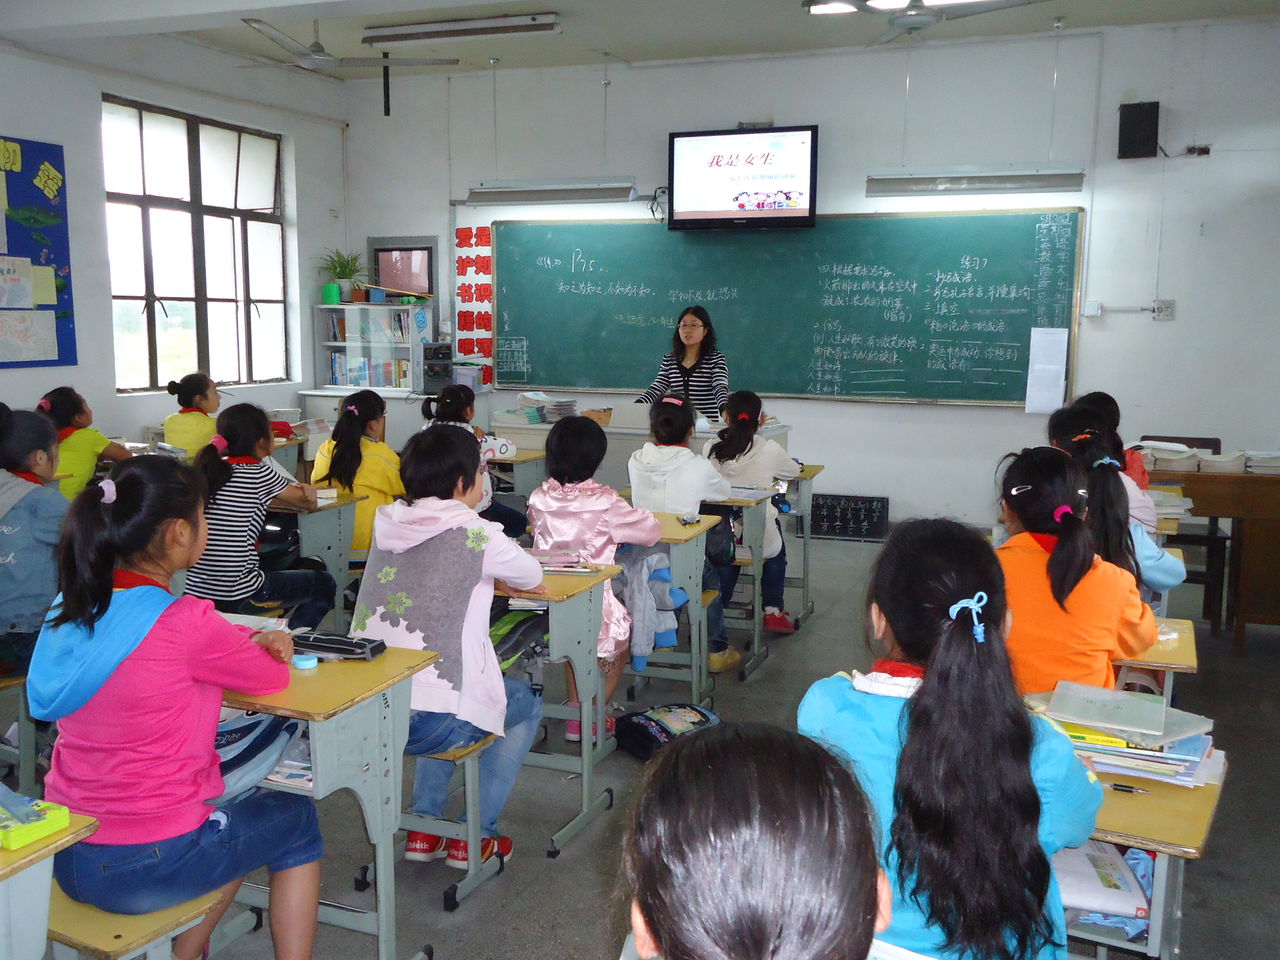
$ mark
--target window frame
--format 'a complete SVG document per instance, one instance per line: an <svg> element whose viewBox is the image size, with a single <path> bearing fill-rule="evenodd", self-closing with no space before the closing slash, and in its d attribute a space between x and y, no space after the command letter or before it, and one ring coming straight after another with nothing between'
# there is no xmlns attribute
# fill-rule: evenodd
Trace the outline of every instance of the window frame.
<svg viewBox="0 0 1280 960"><path fill-rule="evenodd" d="M163 303L191 303L194 314L197 370L210 370L208 305L211 301L245 306L238 324L244 339L240 380L219 380L220 385L253 385L291 382L293 337L290 320L293 314L288 298L289 284L285 215L283 204L283 135L110 94L103 92L102 103L139 110L139 160L145 172L145 143L141 113L154 113L178 119L186 123L189 201L147 193L135 194L105 190L106 204L123 204L140 210L144 291L142 295L111 296L112 303L129 302L141 304L146 315L149 386L115 387L118 395L163 391L166 385L159 383L159 346L157 340L157 307L166 313ZM203 125L275 141L276 145L273 210L230 207L203 203L200 131ZM151 248L151 211L155 209L181 211L191 217L193 290L191 297L156 296ZM209 298L206 260L205 217L216 217L231 221L232 228L238 232L239 261L236 265L239 296ZM281 295L279 299L253 297L248 236L250 221L277 225L280 233ZM280 304L283 327L284 376L258 379L254 378L253 312L258 304ZM235 186L238 200L240 154L237 150Z"/></svg>

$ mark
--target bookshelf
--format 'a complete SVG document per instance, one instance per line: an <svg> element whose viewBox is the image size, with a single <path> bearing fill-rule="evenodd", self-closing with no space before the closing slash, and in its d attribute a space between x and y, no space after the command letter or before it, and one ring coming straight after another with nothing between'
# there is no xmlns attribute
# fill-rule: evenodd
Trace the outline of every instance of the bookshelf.
<svg viewBox="0 0 1280 960"><path fill-rule="evenodd" d="M379 304L358 303L314 306L314 327L316 339L317 379L319 388L334 388L345 391L366 387L380 390L408 390L412 389L413 344L420 341L415 313L422 309L421 305Z"/></svg>

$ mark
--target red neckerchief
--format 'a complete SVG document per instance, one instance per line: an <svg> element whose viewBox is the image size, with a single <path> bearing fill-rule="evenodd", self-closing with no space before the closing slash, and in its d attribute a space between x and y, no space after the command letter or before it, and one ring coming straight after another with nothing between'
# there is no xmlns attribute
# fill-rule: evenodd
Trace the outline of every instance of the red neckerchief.
<svg viewBox="0 0 1280 960"><path fill-rule="evenodd" d="M915 678L924 678L924 667L890 659L881 658L876 660L871 667L871 672L886 674L896 677Z"/></svg>
<svg viewBox="0 0 1280 960"><path fill-rule="evenodd" d="M43 480L34 473L26 471L9 471L14 475L31 483L43 486Z"/></svg>
<svg viewBox="0 0 1280 960"><path fill-rule="evenodd" d="M1029 536L1047 553L1052 554L1058 542L1059 538L1055 535L1029 532Z"/></svg>
<svg viewBox="0 0 1280 960"><path fill-rule="evenodd" d="M58 430L57 434L57 438L60 443L64 441L72 434L81 428L70 426Z"/></svg>
<svg viewBox="0 0 1280 960"><path fill-rule="evenodd" d="M113 589L122 590L142 586L154 586L167 591L167 587L152 578L128 570L116 569L113 573Z"/></svg>
<svg viewBox="0 0 1280 960"><path fill-rule="evenodd" d="M180 408L179 412L184 414L187 413L195 413L204 414L204 411L198 408L190 407L186 407L184 406Z"/></svg>
<svg viewBox="0 0 1280 960"><path fill-rule="evenodd" d="M257 464L261 463L261 459L256 457L244 456L236 456L234 457L227 457L225 461L229 464Z"/></svg>

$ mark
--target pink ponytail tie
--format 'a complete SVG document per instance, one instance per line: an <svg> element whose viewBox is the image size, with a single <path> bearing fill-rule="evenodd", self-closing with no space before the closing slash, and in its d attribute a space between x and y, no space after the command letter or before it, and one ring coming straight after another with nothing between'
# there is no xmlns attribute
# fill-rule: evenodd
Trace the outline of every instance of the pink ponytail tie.
<svg viewBox="0 0 1280 960"><path fill-rule="evenodd" d="M105 506L114 503L117 497L117 488L115 482L109 478L105 478L100 482L99 487L101 495L101 501Z"/></svg>
<svg viewBox="0 0 1280 960"><path fill-rule="evenodd" d="M1074 515L1074 510L1068 505L1062 505L1055 509L1052 516L1055 523L1061 523L1062 517L1067 514L1071 514Z"/></svg>
<svg viewBox="0 0 1280 960"><path fill-rule="evenodd" d="M664 397L661 402L671 404L678 406L683 406L684 402L682 399L671 397Z"/></svg>
<svg viewBox="0 0 1280 960"><path fill-rule="evenodd" d="M346 405L345 410L354 414L359 415L359 411L357 406L348 404L350 405Z"/></svg>
<svg viewBox="0 0 1280 960"><path fill-rule="evenodd" d="M51 411L51 402L46 398L42 398L36 405L38 409L47 412Z"/></svg>
<svg viewBox="0 0 1280 960"><path fill-rule="evenodd" d="M221 434L215 434L210 441L210 445L214 447L220 454L226 451L228 447L228 442Z"/></svg>

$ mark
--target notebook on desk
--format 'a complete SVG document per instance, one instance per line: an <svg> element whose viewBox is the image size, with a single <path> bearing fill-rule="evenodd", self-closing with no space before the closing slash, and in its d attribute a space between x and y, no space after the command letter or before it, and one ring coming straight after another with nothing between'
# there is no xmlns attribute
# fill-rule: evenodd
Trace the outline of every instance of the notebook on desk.
<svg viewBox="0 0 1280 960"><path fill-rule="evenodd" d="M648 430L651 405L646 403L635 403L628 401L614 404L609 426L614 427Z"/></svg>

